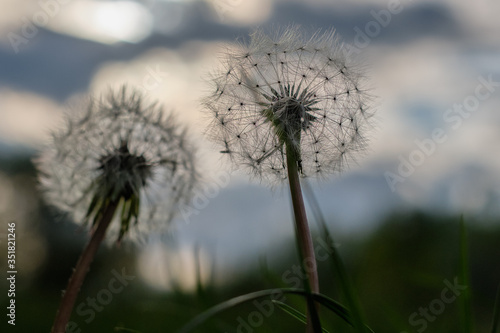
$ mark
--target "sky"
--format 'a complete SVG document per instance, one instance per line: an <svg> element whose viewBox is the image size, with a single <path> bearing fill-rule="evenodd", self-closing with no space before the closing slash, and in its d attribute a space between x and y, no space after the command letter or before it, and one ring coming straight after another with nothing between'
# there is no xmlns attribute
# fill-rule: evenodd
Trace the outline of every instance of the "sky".
<svg viewBox="0 0 500 333"><path fill-rule="evenodd" d="M390 0L339 1L317 0L158 0L124 1L68 0L3 0L0 4L0 156L36 152L47 142L49 130L59 127L65 110L78 107L80 98L126 83L137 87L191 126L191 134L200 145L200 157L212 182L206 185L217 189L217 195L200 206L200 214L176 220L182 251L190 254L197 243L207 256L216 257L230 266L247 256L252 258L293 235L287 188L270 188L231 168L202 136L206 126L200 99L207 91L206 74L217 66L220 52L236 40L244 40L255 27L271 28L297 23L308 31L333 29L367 62L376 113L368 152L347 170L324 181L309 180L326 215L335 217L330 227L342 233L363 234L375 228L379 220L391 212L418 209L444 213L464 213L475 216L498 216L500 154L496 153L500 138L500 114L497 109L500 102L500 21L496 19L500 4L492 0L469 1L463 0ZM168 250L154 243L146 249L162 257ZM0 208L9 209L9 195L4 189L0 197ZM218 184L217 177L230 180ZM161 287L169 282L156 281Z"/></svg>

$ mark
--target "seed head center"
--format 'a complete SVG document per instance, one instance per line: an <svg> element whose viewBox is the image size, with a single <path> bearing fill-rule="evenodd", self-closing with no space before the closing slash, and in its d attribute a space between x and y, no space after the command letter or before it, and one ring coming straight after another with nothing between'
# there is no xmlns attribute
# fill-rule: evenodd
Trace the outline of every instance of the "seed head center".
<svg viewBox="0 0 500 333"><path fill-rule="evenodd" d="M101 178L104 183L104 187L113 193L117 193L119 197L122 197L127 200L135 194L138 194L139 189L144 186L151 172L151 165L147 163L144 156L131 153L129 149L126 141L123 140L119 148L100 158L100 163L98 169L101 173Z"/></svg>

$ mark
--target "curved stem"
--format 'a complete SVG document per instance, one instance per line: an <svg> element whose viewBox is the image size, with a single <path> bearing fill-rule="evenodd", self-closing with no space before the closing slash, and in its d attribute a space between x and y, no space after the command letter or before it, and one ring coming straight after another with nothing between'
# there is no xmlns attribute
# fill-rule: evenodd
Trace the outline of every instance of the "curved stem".
<svg viewBox="0 0 500 333"><path fill-rule="evenodd" d="M116 202L111 202L105 210L97 224L97 226L83 252L79 259L62 298L52 329L51 333L64 333L66 330L66 326L69 321L76 299L90 266L101 243L104 238L107 229L115 213L118 203Z"/></svg>
<svg viewBox="0 0 500 333"><path fill-rule="evenodd" d="M302 261L302 265L306 272L308 278L310 291L314 293L319 293L319 285L317 268L317 264L315 256L313 243L308 224L307 218L300 182L297 161L295 157L296 155L287 147L287 155L286 153L288 177L292 202L295 219L295 226L297 241L299 245L300 255ZM309 314L307 315L308 319L307 332L313 332Z"/></svg>

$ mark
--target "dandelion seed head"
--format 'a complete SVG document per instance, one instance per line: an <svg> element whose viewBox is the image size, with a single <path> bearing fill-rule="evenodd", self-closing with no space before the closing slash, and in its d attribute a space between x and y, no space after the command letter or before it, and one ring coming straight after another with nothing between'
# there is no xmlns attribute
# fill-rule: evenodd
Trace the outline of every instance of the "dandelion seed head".
<svg viewBox="0 0 500 333"><path fill-rule="evenodd" d="M153 231L160 232L167 229L179 205L187 202L190 198L198 178L195 166L194 148L186 137L186 131L171 114L165 114L156 104L147 104L140 93L125 87L117 91L112 91L99 99L91 99L85 109L78 112L68 113L65 126L53 134L51 142L42 153L37 162L40 173L40 185L48 203L69 214L75 222L88 225L96 222L96 217L108 202L117 202L119 205L107 233L107 239L112 241L121 240L125 235L129 239L138 241Z"/></svg>
<svg viewBox="0 0 500 333"><path fill-rule="evenodd" d="M244 165L258 178L272 181L286 179L286 146L292 146L302 176L319 176L340 171L355 159L355 155L366 148L366 132L372 112L370 108L371 97L365 86L365 77L362 67L352 59L334 32L317 32L308 38L296 25L282 30L271 36L259 29L253 33L248 44L239 44L235 50L227 52L223 57L221 69L211 75L212 92L205 97L204 106L212 116L208 135L214 141L223 144L224 152L238 165Z"/></svg>

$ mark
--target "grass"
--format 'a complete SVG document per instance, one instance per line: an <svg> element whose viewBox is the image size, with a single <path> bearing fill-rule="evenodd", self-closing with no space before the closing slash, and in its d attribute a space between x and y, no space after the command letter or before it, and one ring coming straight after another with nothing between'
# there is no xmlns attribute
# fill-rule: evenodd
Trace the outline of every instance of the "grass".
<svg viewBox="0 0 500 333"><path fill-rule="evenodd" d="M355 332L347 322L354 322L353 302L362 305L358 309L363 322L368 324L374 332L416 332L416 327L411 325L408 319L411 314L440 295L444 279L452 280L457 275L462 282L468 279L473 298L461 297L428 325L426 332L453 333L464 330L464 325L456 321L466 315L471 323L475 319L472 332L498 333L500 296L497 292L500 274L498 265L500 229L494 225L485 229L476 226L472 221L457 228L457 217L437 217L419 214L406 214L391 217L366 239L351 240L340 234L336 236L341 242L342 260L336 263L331 260L321 262L319 270L323 296L314 296L321 305L318 312L323 332ZM229 300L224 309L215 313L197 327L193 332L237 332L241 317L246 322L256 310L255 304L248 298L245 302L233 303L235 298L264 290L275 290L286 286L280 278L282 272L297 263L293 243L291 239L287 246L280 244L275 250L283 254L275 261L248 263L229 284L221 285L216 281L197 286L204 291L200 294L181 291L163 293L150 289L138 279L119 294L89 323L84 322L85 317L74 314L72 318L84 332L109 332L114 330L126 332L177 332L194 318L212 308ZM59 259L62 253L74 254L64 242L64 248L58 249L56 239L50 243L54 250L50 251L44 265L27 280L28 274L18 281L19 290L15 297L18 304L18 332L31 332L49 328L61 294L58 285L64 285L67 272L53 271L51 252ZM305 327L303 323L306 307L305 290L293 290L286 298L275 301L272 314L263 318L262 324L249 327L255 332L303 332ZM118 250L105 250L98 256L90 279L82 291L76 304L96 295L109 280L111 268L130 267L130 274L141 275L134 266L136 260L130 252ZM351 296L347 295L341 275L352 288ZM260 293L259 303L272 299ZM64 261L70 263L75 259L69 258ZM455 250L460 241L460 251ZM460 313L465 307L468 312ZM468 300L466 308L462 303ZM342 265L342 273L337 266Z"/></svg>

